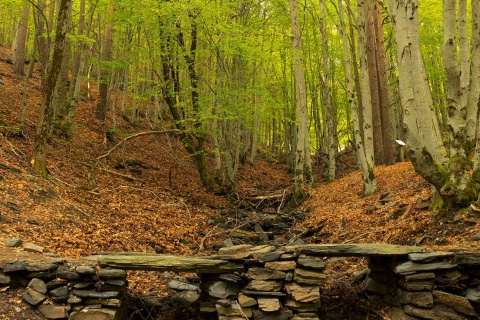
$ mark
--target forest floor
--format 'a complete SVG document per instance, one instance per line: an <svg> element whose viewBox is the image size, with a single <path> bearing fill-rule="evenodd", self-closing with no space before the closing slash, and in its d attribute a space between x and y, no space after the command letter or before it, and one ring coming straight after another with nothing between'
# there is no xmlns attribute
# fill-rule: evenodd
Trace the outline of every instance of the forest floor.
<svg viewBox="0 0 480 320"><path fill-rule="evenodd" d="M147 135L133 139L104 159L96 160L129 134L152 130L152 124L143 119L126 121L116 114L117 126L112 140L106 140L102 125L94 120L97 93L93 83L89 95L85 94L79 104L76 119L69 138L59 135L55 129L48 150L49 180L40 179L34 172L31 164L34 139L40 101L40 77L36 72L28 85L26 128L22 135L18 130L22 107L23 78L13 74L11 65L7 63L7 50L0 48L0 239L17 236L25 242L33 242L60 257L80 257L103 251L128 251L166 253L182 255L209 255L230 236L230 228L221 228L210 222L230 210L250 212L256 210L241 200L257 195L281 194L292 188L293 182L285 164L261 152L254 163L241 166L236 182L239 201L229 202L226 197L206 193L202 188L196 169L179 142L173 135ZM315 186L309 189L309 199L296 211L306 215L292 226L306 243L354 243L383 242L395 244L420 245L439 250L455 249L480 250L480 215L469 210L432 212L428 208L431 195L429 185L415 173L409 162L375 168L379 192L369 197L362 197L362 176L355 168L355 161L352 151L339 156L336 182L328 184L324 181L324 158L315 158ZM362 300L363 283L352 284L351 275L365 268L366 263L361 259L333 258L327 261L328 282L323 289L322 314L329 319L344 319L346 315L355 315L364 320L369 313L367 300ZM170 280L162 274L133 271L129 276L129 292L133 298L156 296L168 299L170 292L164 285ZM0 296L0 314L18 314L4 319L35 319L17 297L6 300ZM161 319L187 318L182 310L173 309ZM168 118L165 114L162 129L169 129ZM109 128L113 121L111 112L106 123ZM5 294L5 288L0 288L0 294Z"/></svg>

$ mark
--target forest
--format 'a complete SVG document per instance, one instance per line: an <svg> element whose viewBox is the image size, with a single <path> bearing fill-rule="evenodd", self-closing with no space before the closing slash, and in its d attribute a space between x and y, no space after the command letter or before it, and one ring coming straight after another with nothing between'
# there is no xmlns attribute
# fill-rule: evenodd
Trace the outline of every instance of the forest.
<svg viewBox="0 0 480 320"><path fill-rule="evenodd" d="M80 257L97 252L124 251L206 256L231 242L235 245L266 240L282 245L290 243L386 243L424 246L446 251L461 247L479 253L480 175L480 2L476 0L355 0L236 0L78 0L1 0L0 15L0 238L21 237L61 256ZM349 284L349 276L365 267L365 260L348 258L327 263L328 293L319 313L327 319L357 315L362 319L383 319L378 311L356 307L365 284ZM139 311L136 319L184 319L184 311L145 303L152 294L168 297L167 279L159 279L147 272L136 272L130 283L131 309ZM0 313L10 314L13 306L0 304ZM155 310L150 318L139 310Z"/></svg>

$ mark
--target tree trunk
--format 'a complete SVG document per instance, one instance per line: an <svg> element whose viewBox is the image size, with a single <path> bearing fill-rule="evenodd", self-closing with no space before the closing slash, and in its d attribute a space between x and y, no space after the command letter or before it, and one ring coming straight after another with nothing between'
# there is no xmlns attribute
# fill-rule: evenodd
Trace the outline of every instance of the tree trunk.
<svg viewBox="0 0 480 320"><path fill-rule="evenodd" d="M63 56L67 28L68 14L69 8L71 5L71 0L61 0L59 6L53 51L52 61L49 66L44 86L42 92L42 100L40 113L34 145L34 169L41 177L46 178L48 174L46 166L46 160L47 142L53 115L53 96L57 80L60 72Z"/></svg>
<svg viewBox="0 0 480 320"><path fill-rule="evenodd" d="M327 146L328 154L328 168L327 181L331 182L335 180L337 147L336 140L336 128L335 123L336 119L336 115L332 100L329 76L330 74L330 65L328 54L328 47L326 29L326 25L324 17L325 13L325 0L320 0L320 29L322 40L321 39L322 55L322 59L323 65L322 69L323 73L323 82L322 86L323 90L323 102L326 107L327 114L326 112L327 135L328 147Z"/></svg>
<svg viewBox="0 0 480 320"><path fill-rule="evenodd" d="M15 49L13 55L13 70L16 74L20 75L24 75L25 53L25 46L27 37L27 33L29 13L29 6L30 4L26 1L24 1L21 15L20 20L18 26ZM32 65L35 62L31 61Z"/></svg>
<svg viewBox="0 0 480 320"><path fill-rule="evenodd" d="M298 202L303 201L306 195L304 187L304 170L306 158L306 154L308 145L308 129L306 95L306 91L304 71L304 64L302 56L302 47L301 43L297 4L296 0L289 0L290 6L290 12L292 35L292 45L294 61L294 68L297 99L298 132L297 137L297 142L295 162L295 189L294 200Z"/></svg>
<svg viewBox="0 0 480 320"><path fill-rule="evenodd" d="M48 37L48 30L46 30L45 26L47 22L46 13L46 0L38 0L36 8L36 18L37 22L36 27L37 46L39 54L39 61L42 71L42 81L44 81L49 59L49 51L50 47Z"/></svg>
<svg viewBox="0 0 480 320"><path fill-rule="evenodd" d="M446 151L443 145L442 136L434 108L420 48L419 33L418 6L417 1L413 0L406 2L395 0L388 0L389 7L394 24L397 46L398 71L400 96L403 109L405 133L408 147L408 154L416 170L440 192L448 179L448 160ZM445 30L445 36L449 40L449 31ZM445 55L449 55L447 46ZM447 193L442 194L444 200Z"/></svg>
<svg viewBox="0 0 480 320"><path fill-rule="evenodd" d="M113 27L113 23L115 8L115 1L111 0L110 1L108 12L107 22L105 36L102 50L101 59L99 89L99 100L96 107L96 119L101 121L103 123L105 120L108 104L108 99L109 81L108 79L110 68L107 63L111 61L112 48L113 42L113 35L114 31Z"/></svg>
<svg viewBox="0 0 480 320"><path fill-rule="evenodd" d="M367 43L366 34L367 36L366 26L368 15L367 7L364 0L358 0L358 8L359 12L358 21L358 31L360 70L360 83L363 109L361 113L363 116L363 121L362 125L363 129L363 147L365 155L365 166L363 174L364 186L363 195L367 196L375 193L377 189L376 180L374 172L374 143L373 138L372 109L369 74L367 60Z"/></svg>
<svg viewBox="0 0 480 320"><path fill-rule="evenodd" d="M395 163L396 153L395 145L393 140L391 116L388 93L388 82L385 51L382 12L382 7L378 1L376 1L375 25L376 45L376 54L379 94L379 103L381 120L382 140L382 147L383 153L382 157L385 165L390 165Z"/></svg>
<svg viewBox="0 0 480 320"><path fill-rule="evenodd" d="M466 0L459 0L459 9L458 30L460 38L458 45L456 40L457 20L456 0L443 0L444 24L444 39L443 62L447 78L447 131L449 142L450 153L448 178L441 187L440 194L446 197L454 197L454 203L463 206L467 205L478 196L478 187L466 173L470 168L469 160L470 150L472 145L467 136L466 119L468 115L468 94L470 79L470 71L468 45L466 38ZM460 64L457 59L457 44L460 48L459 53Z"/></svg>

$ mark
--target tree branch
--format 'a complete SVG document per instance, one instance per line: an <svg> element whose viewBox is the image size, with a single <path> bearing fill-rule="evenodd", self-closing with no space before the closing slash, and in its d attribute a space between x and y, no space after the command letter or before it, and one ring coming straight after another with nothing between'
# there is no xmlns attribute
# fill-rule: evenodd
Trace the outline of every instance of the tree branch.
<svg viewBox="0 0 480 320"><path fill-rule="evenodd" d="M127 141L134 138L147 135L162 134L176 133L180 131L177 129L172 129L170 130L156 131L152 131L142 132L132 135L128 136L122 140L118 143L106 153L96 158L96 160L99 160L107 157L114 151Z"/></svg>

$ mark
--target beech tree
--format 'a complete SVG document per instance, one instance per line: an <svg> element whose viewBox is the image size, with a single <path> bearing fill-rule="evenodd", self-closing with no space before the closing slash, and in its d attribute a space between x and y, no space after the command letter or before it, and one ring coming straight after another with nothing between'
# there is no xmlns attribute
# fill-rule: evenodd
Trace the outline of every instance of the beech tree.
<svg viewBox="0 0 480 320"><path fill-rule="evenodd" d="M34 169L41 177L46 178L48 175L46 164L47 141L50 134L51 125L53 118L53 99L55 88L62 64L67 28L69 7L71 6L71 0L60 0L58 9L55 36L53 44L53 50L52 59L48 69L42 90L42 98L39 119L37 126L37 132L35 137L33 161L33 165Z"/></svg>
<svg viewBox="0 0 480 320"><path fill-rule="evenodd" d="M445 0L443 9L444 17L444 35L443 62L447 76L448 95L447 104L447 110L448 154L443 141L443 136L436 115L421 53L419 36L418 1L404 1L389 0L389 7L394 25L397 45L397 52L400 95L403 107L404 121L410 158L416 169L423 177L433 185L439 196L433 206L467 206L478 197L479 184L478 171L475 171L472 179L467 173L471 165L468 157L471 146L468 142L466 134L466 122L468 118L468 91L471 87L467 83L470 79L474 79L478 70L478 61L465 62L469 53L465 48L465 43L461 44L459 54L461 64L457 59L457 16L456 1L452 0ZM478 33L478 14L474 14L472 18L473 34ZM464 36L465 20L459 18L458 25L460 36ZM478 55L479 46L471 48L473 56ZM466 6L461 5L459 15L465 15Z"/></svg>

